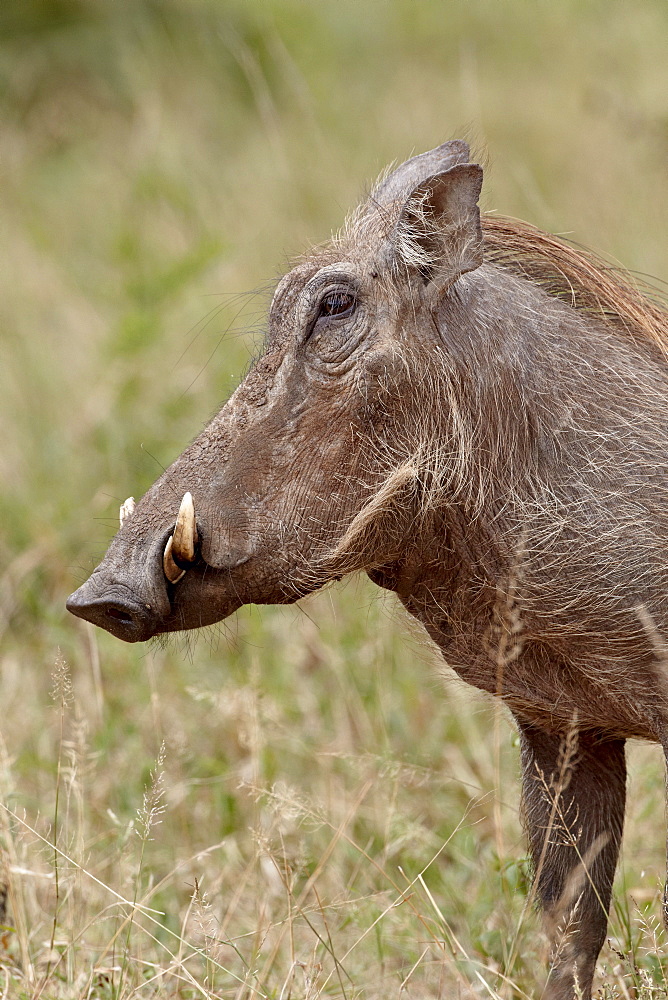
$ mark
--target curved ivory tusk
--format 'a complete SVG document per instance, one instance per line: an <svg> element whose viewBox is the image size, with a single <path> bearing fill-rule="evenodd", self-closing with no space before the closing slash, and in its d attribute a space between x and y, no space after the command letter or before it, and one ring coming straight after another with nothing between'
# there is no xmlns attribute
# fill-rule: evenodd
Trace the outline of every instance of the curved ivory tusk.
<svg viewBox="0 0 668 1000"><path fill-rule="evenodd" d="M170 582L175 584L184 576L186 571L177 565L172 554L173 544L173 536L170 536L166 544L163 556L163 568L165 575Z"/></svg>
<svg viewBox="0 0 668 1000"><path fill-rule="evenodd" d="M128 497L120 507L119 514L120 525L122 526L126 518L130 517L134 513L135 507L135 501L134 497Z"/></svg>
<svg viewBox="0 0 668 1000"><path fill-rule="evenodd" d="M173 557L181 563L194 563L198 538L193 499L190 492L186 492L183 497L178 514L172 542Z"/></svg>

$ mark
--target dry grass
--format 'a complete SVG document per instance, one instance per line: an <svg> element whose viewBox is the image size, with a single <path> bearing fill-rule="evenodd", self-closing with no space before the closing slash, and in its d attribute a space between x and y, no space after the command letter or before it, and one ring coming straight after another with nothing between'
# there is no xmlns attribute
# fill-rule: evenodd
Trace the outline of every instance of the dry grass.
<svg viewBox="0 0 668 1000"><path fill-rule="evenodd" d="M10 996L79 997L368 997L533 996L547 961L546 946L528 896L527 868L518 817L516 749L506 717L451 678L443 688L435 655L415 638L399 646L387 607L368 588L348 587L334 608L327 593L306 602L306 616L293 611L242 613L234 631L210 656L192 649L199 670L170 648L130 657L136 676L124 685L90 629L88 651L101 653L101 691L91 682L97 668L82 655L74 670L60 657L53 669L52 693L42 698L39 744L15 757L3 745L1 830L9 912L0 957ZM667 992L658 958L665 936L659 927L661 839L653 834L661 786L658 755L636 754L630 826L602 978L612 996L663 996ZM365 621L355 620L354 608L365 606Z"/></svg>
<svg viewBox="0 0 668 1000"><path fill-rule="evenodd" d="M604 249L637 270L667 277L665 177L668 12L663 2L527 5L522 2L369 3L363 19L352 0L308 6L292 0L164 1L6 0L0 17L3 57L0 67L3 265L0 275L3 360L0 366L0 516L0 908L0 998L214 997L237 998L535 997L547 957L538 919L529 905L524 843L518 820L517 748L505 715L452 679L443 685L433 654L370 584L356 581L305 602L302 609L245 609L217 631L145 649L128 647L64 615L64 596L85 577L115 529L118 504L129 494L139 495L225 398L257 349L267 289L287 256L328 235L384 163L464 132L490 160L484 205ZM604 997L665 997L659 879L664 863L662 762L655 747L634 747L631 754L631 803L610 931L597 982Z"/></svg>

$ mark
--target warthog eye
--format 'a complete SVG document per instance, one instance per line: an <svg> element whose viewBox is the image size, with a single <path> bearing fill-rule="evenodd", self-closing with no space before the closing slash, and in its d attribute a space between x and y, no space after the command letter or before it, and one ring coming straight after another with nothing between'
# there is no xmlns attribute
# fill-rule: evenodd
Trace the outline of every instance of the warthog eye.
<svg viewBox="0 0 668 1000"><path fill-rule="evenodd" d="M334 291L327 294L321 299L319 310L319 317L337 317L341 318L350 314L354 311L356 300L353 294L341 291Z"/></svg>

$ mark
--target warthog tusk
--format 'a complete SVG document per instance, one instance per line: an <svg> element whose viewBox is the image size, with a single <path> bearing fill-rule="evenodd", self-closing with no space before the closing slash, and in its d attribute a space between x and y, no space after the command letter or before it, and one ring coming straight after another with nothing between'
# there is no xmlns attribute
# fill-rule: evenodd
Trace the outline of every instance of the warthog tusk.
<svg viewBox="0 0 668 1000"><path fill-rule="evenodd" d="M195 559L198 536L195 518L194 502L190 492L186 492L181 502L174 531L168 540L163 555L163 567L165 575L170 582L176 584L185 574L186 570L183 566L184 563L192 563Z"/></svg>
<svg viewBox="0 0 668 1000"><path fill-rule="evenodd" d="M172 549L174 558L181 563L190 563L194 561L198 539L193 499L190 492L186 492L181 502L173 535Z"/></svg>
<svg viewBox="0 0 668 1000"><path fill-rule="evenodd" d="M169 536L163 555L163 568L165 575L169 581L173 584L177 583L185 574L186 570L177 565L172 554L173 542L173 536Z"/></svg>
<svg viewBox="0 0 668 1000"><path fill-rule="evenodd" d="M134 513L135 507L135 501L134 497L128 497L120 507L119 514L120 526L122 526L124 521Z"/></svg>

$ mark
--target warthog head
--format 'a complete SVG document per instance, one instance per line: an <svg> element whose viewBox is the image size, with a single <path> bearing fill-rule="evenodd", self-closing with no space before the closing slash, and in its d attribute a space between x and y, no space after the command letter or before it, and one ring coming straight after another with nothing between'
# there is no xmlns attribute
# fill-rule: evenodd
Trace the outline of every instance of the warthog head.
<svg viewBox="0 0 668 1000"><path fill-rule="evenodd" d="M290 603L349 571L364 569L385 583L384 573L396 577L401 562L416 545L415 524L421 508L421 479L428 476L421 445L427 438L436 394L432 391L428 410L424 404L431 357L443 347L437 331L457 309L457 297L449 298L446 290L481 261L481 232L477 203L482 181L482 168L468 162L468 146L455 140L407 161L378 185L336 240L298 264L278 285L271 304L266 349L222 410L136 505L131 498L121 507L121 526L104 559L87 582L68 599L69 610L127 641L141 641L159 633L200 627L223 619L245 603Z"/></svg>

